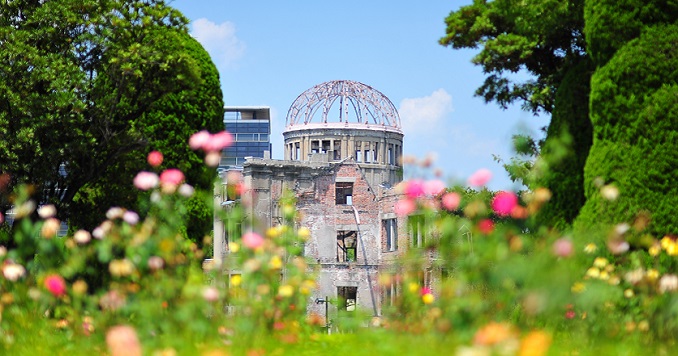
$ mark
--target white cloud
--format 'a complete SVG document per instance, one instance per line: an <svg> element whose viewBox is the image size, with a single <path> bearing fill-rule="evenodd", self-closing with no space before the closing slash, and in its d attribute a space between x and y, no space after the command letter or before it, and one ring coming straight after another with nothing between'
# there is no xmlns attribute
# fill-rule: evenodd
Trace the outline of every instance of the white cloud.
<svg viewBox="0 0 678 356"><path fill-rule="evenodd" d="M442 87L431 94L432 95L419 98L406 98L402 100L398 111L401 119L403 130L406 135L415 132L429 131L439 126L440 121L453 111L452 98Z"/></svg>
<svg viewBox="0 0 678 356"><path fill-rule="evenodd" d="M237 61L244 55L246 47L244 43L236 35L236 25L229 21L218 24L212 22L205 18L201 18L192 22L192 29L191 33L205 48L211 56L213 60L218 67L233 67Z"/></svg>

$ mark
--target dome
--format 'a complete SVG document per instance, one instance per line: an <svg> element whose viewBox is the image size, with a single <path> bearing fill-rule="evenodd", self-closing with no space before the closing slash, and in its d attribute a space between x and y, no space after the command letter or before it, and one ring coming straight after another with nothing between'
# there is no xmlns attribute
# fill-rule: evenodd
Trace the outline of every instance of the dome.
<svg viewBox="0 0 678 356"><path fill-rule="evenodd" d="M359 82L346 80L337 80L323 83L315 86L303 92L292 104L287 114L286 125L291 130L303 125L314 124L342 123L353 127L361 125L365 126L376 125L396 131L401 131L400 119L396 109L392 102L383 94L370 86Z"/></svg>

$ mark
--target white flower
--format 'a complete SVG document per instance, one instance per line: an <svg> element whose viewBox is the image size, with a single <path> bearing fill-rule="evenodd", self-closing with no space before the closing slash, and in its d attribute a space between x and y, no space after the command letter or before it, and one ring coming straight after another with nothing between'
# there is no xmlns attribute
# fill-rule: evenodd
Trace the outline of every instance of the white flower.
<svg viewBox="0 0 678 356"><path fill-rule="evenodd" d="M678 289L678 276L671 274L673 275L666 275L662 276L659 282L659 289L660 293L664 293L670 291L674 291Z"/></svg>
<svg viewBox="0 0 678 356"><path fill-rule="evenodd" d="M2 270L3 274L6 279L14 282L15 281L22 277L26 274L26 272L25 268L21 265L13 263L12 263L5 265Z"/></svg>
<svg viewBox="0 0 678 356"><path fill-rule="evenodd" d="M191 197L194 193L194 188L190 185L185 183L181 185L178 190L179 194L183 196L184 197Z"/></svg>
<svg viewBox="0 0 678 356"><path fill-rule="evenodd" d="M139 221L139 217L137 213L133 211L126 211L123 215L122 217L124 221L130 225L136 225Z"/></svg>
<svg viewBox="0 0 678 356"><path fill-rule="evenodd" d="M613 185L609 184L604 186L603 186L600 191L601 194L604 199L611 201L613 201L617 199L619 195L619 191L618 188Z"/></svg>
<svg viewBox="0 0 678 356"><path fill-rule="evenodd" d="M122 208L118 207L111 207L106 213L106 215L107 219L112 220L120 218L123 216L124 211Z"/></svg>
<svg viewBox="0 0 678 356"><path fill-rule="evenodd" d="M38 208L38 215L43 219L45 219L53 217L56 215L56 209L54 205L50 204L49 205L45 205Z"/></svg>
<svg viewBox="0 0 678 356"><path fill-rule="evenodd" d="M84 244L88 243L91 239L91 235L88 231L84 230L77 230L73 236L73 239L79 244Z"/></svg>

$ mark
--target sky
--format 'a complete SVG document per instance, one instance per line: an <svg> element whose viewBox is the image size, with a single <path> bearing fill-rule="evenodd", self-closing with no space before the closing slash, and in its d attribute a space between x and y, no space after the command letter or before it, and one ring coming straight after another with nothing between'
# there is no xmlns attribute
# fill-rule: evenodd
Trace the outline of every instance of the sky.
<svg viewBox="0 0 678 356"><path fill-rule="evenodd" d="M404 154L422 159L427 156L435 158L433 166L443 172L442 178L449 183L465 183L467 178L479 169L488 168L494 175L487 187L494 190L519 189L518 185L510 181L502 166L493 159L493 154L507 161L514 155L510 139L516 133L527 133L536 138L543 137L542 127L548 125L548 117L536 117L520 110L519 105L503 110L493 103L486 103L474 94L485 78L480 67L472 65L471 59L479 50L455 50L439 45L438 40L445 35L445 17L462 6L470 4L473 0L379 1L352 0L332 1L291 0L287 1L175 0L169 3L190 19L190 32L207 49L219 71L226 106L270 106L272 119L271 128L272 158L282 159L285 121L290 106L300 94L318 84L333 80L352 80L366 84L386 95L398 109L405 137L403 147ZM430 178L434 170L406 169L404 176Z"/></svg>

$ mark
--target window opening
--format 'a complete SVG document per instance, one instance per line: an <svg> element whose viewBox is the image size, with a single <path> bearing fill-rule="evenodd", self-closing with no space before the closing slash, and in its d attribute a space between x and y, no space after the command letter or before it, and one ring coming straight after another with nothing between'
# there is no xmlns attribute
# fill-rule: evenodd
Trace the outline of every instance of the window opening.
<svg viewBox="0 0 678 356"><path fill-rule="evenodd" d="M353 183L349 182L336 182L336 205L352 205Z"/></svg>
<svg viewBox="0 0 678 356"><path fill-rule="evenodd" d="M390 219L385 219L382 224L385 238L386 242L386 252L396 251L398 247L397 244L397 220L394 218Z"/></svg>
<svg viewBox="0 0 678 356"><path fill-rule="evenodd" d="M337 262L355 262L357 255L357 231L337 231Z"/></svg>
<svg viewBox="0 0 678 356"><path fill-rule="evenodd" d="M338 310L343 311L355 311L357 303L357 287L339 286L337 287L338 305Z"/></svg>

